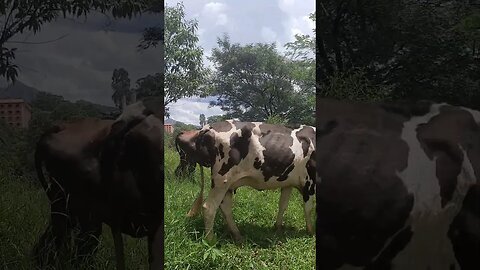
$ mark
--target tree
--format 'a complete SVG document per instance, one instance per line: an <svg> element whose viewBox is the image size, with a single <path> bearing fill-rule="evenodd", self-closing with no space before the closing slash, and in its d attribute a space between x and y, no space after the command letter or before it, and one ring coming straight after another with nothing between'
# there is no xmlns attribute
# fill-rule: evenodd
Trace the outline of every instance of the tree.
<svg viewBox="0 0 480 270"><path fill-rule="evenodd" d="M150 96L162 96L163 94L163 81L164 75L163 77L161 73L156 73L153 75L148 75L145 77L141 78L136 81L136 85L137 85L134 91L136 92L137 98L141 99L142 98Z"/></svg>
<svg viewBox="0 0 480 270"><path fill-rule="evenodd" d="M217 40L218 48L213 49L211 59L217 68L212 85L214 94L218 99L210 104L220 106L222 110L227 111L226 116L230 118L237 118L248 121L262 121L274 115L287 119L292 122L303 123L306 116L310 117L312 113L312 108L304 106L304 102L307 95L294 86L289 61L276 50L275 44L265 44L259 43L242 46L238 44L231 44L228 35ZM309 96L313 100L313 93Z"/></svg>
<svg viewBox="0 0 480 270"><path fill-rule="evenodd" d="M200 126L201 126L203 127L206 123L206 119L204 114L200 114L199 119Z"/></svg>
<svg viewBox="0 0 480 270"><path fill-rule="evenodd" d="M116 18L121 18L126 17L130 18L155 7L161 6L158 0L125 0L121 1L111 0L47 0L43 1L33 0L2 0L0 3L0 15L4 15L3 25L0 31L0 76L5 77L7 80L14 81L18 74L18 67L14 64L16 48L8 45L18 41L11 41L13 37L26 31L37 33L45 23L52 22L60 16L72 15L77 17L86 16L90 12L94 10L110 14Z"/></svg>
<svg viewBox="0 0 480 270"><path fill-rule="evenodd" d="M120 68L113 71L112 80L111 86L114 92L112 98L116 106L122 110L126 107L127 103L127 99L130 95L130 81L128 73L124 68Z"/></svg>
<svg viewBox="0 0 480 270"><path fill-rule="evenodd" d="M186 20L183 3L179 3L173 7L166 6L165 18L165 89L164 103L165 107L181 98L197 95L203 95L201 88L205 81L207 70L204 68L202 60L203 50L198 44L198 37L197 32L198 22L195 20Z"/></svg>
<svg viewBox="0 0 480 270"><path fill-rule="evenodd" d="M229 118L224 115L213 115L215 116L211 116L207 118L207 124L211 124L212 123L224 121L228 119Z"/></svg>
<svg viewBox="0 0 480 270"><path fill-rule="evenodd" d="M337 78L346 78L346 85L338 89L345 89L355 74L361 74L371 87L380 91L378 95L370 95L372 99L384 98L384 89L392 89L386 98L415 100L426 99L470 106L478 108L480 99L480 64L475 55L474 37L468 34L462 22L475 22L471 19L477 11L472 1L442 1L438 0L426 1L401 0L347 1L323 0L319 5L318 28L316 33L318 42L317 58L319 79L319 92L320 96L342 97L342 92L337 96L330 84L343 82ZM361 96L352 96L352 98L364 98ZM374 94L376 90L368 92Z"/></svg>

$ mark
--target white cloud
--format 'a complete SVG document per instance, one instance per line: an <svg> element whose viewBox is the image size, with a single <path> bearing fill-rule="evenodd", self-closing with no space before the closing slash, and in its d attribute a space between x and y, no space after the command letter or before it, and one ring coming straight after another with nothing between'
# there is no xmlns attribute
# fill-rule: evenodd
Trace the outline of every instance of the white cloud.
<svg viewBox="0 0 480 270"><path fill-rule="evenodd" d="M209 107L208 99L204 99L205 102L200 102L199 100L204 100L197 98L185 98L179 100L175 103L169 105L170 109L170 117L175 120L188 124L199 125L199 115L203 113L205 116L207 118L214 115L222 115L225 113L218 107Z"/></svg>
<svg viewBox="0 0 480 270"><path fill-rule="evenodd" d="M274 42L277 38L277 34L271 28L263 26L261 30L261 34L264 41L269 42Z"/></svg>
<svg viewBox="0 0 480 270"><path fill-rule="evenodd" d="M284 27L285 32L287 35L288 41L293 41L295 34L308 34L312 35L313 33L312 29L315 27L314 22L307 16L315 10L315 6L313 1L286 0L279 0L278 3L279 8L286 14L285 18L282 23Z"/></svg>
<svg viewBox="0 0 480 270"><path fill-rule="evenodd" d="M207 13L211 13L216 14L223 12L226 8L226 6L224 3L216 2L210 2L206 4L203 9L203 12Z"/></svg>
<svg viewBox="0 0 480 270"><path fill-rule="evenodd" d="M228 20L228 18L226 14L222 13L223 14L219 14L217 17L216 25L220 25L222 26L227 24Z"/></svg>
<svg viewBox="0 0 480 270"><path fill-rule="evenodd" d="M223 3L217 2L210 2L206 4L205 4L202 10L202 14L206 17L213 18L211 19L215 20L215 25L223 26L227 24L229 20L227 15L225 12L227 9L227 5Z"/></svg>

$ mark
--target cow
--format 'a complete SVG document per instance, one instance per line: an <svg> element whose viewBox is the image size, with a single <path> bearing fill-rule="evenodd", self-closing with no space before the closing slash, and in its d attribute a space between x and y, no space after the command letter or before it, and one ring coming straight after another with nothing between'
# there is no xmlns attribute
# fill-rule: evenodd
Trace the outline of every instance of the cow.
<svg viewBox="0 0 480 270"><path fill-rule="evenodd" d="M317 103L317 208L317 265L319 269L480 269L480 179L480 112L463 107L429 101L386 103L360 103L318 98Z"/></svg>
<svg viewBox="0 0 480 270"><path fill-rule="evenodd" d="M304 200L304 208L307 231L313 235L313 227L311 214L314 206L315 186L315 127L301 125L295 129L258 122L243 122L231 120L208 124L190 138L195 150L192 160L204 167L211 167L212 187L203 206L206 237L208 241L213 240L214 235L212 231L215 214L219 206L224 217L228 228L236 242L241 242L243 239L233 219L232 212L232 195L236 189L242 186L250 186L258 190L271 189L281 189L279 208L275 225L279 229L283 223L283 214L286 209L291 192L294 187L301 192ZM196 201L201 202L202 191Z"/></svg>
<svg viewBox="0 0 480 270"><path fill-rule="evenodd" d="M76 226L80 227L80 243L75 244L80 247L81 254L89 254L98 244L102 223L109 225L113 236L118 269L125 269L121 232L134 237L148 237L149 260L151 269L159 269L162 261L160 244L163 226L163 123L158 113L148 108L149 100L129 106L117 120L84 119L56 125L42 136L37 145L35 160L38 177L49 198L51 206L51 219L49 228L42 237L42 241L48 240L50 228L55 240L55 246L58 251L69 242L70 231Z"/></svg>
<svg viewBox="0 0 480 270"><path fill-rule="evenodd" d="M192 139L198 134L199 130L190 130L186 131L183 131L176 135L175 140L175 148L178 153L180 158L180 162L175 171L175 176L181 176L185 174L191 175L195 171L196 163L194 159L193 160L194 152L195 148Z"/></svg>

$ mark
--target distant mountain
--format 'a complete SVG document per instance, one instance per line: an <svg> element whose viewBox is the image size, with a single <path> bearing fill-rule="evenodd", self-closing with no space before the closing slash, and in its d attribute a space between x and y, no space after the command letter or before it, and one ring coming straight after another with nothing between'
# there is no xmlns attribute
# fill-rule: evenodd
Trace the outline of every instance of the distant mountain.
<svg viewBox="0 0 480 270"><path fill-rule="evenodd" d="M0 88L0 99L12 98L19 98L25 100L26 102L31 103L36 97L40 91L32 87L28 86L23 83L17 80L14 84L10 84L10 85L4 88Z"/></svg>
<svg viewBox="0 0 480 270"><path fill-rule="evenodd" d="M15 83L8 86L4 88L0 88L0 99L13 98L19 98L24 100L29 103L32 103L37 97L39 93L43 92L33 87L26 85L20 81L16 81ZM108 115L117 115L120 113L116 107L107 106L98 104L83 100L79 100L73 103L80 105L87 106L91 106L93 107L103 114ZM61 98L63 97L57 95L53 95Z"/></svg>
<svg viewBox="0 0 480 270"><path fill-rule="evenodd" d="M182 123L171 118L167 118L165 119L164 120L164 124L168 124L175 125L177 123Z"/></svg>

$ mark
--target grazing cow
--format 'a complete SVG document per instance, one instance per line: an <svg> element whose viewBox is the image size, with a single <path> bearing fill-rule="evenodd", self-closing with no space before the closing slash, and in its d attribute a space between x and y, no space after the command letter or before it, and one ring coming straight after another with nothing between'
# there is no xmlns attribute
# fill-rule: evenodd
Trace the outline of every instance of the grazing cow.
<svg viewBox="0 0 480 270"><path fill-rule="evenodd" d="M84 255L90 252L98 245L102 222L108 224L112 230L117 260L117 269L125 269L121 232L137 238L148 236L149 258L151 269L158 269L162 254L158 251L154 251L152 247L155 238L159 241L161 237L163 218L162 208L163 200L163 124L158 115L148 108L149 100L132 105L115 121L92 119L86 119L58 125L43 135L38 144L35 157L38 176L51 202L51 226L56 246L58 250L69 241L68 236L73 226L78 225L82 242L77 244ZM48 230L42 238L47 241ZM44 168L48 173L49 178L45 176Z"/></svg>
<svg viewBox="0 0 480 270"><path fill-rule="evenodd" d="M303 194L306 224L308 232L313 234L311 214L314 205L313 200L315 192L315 128L303 125L295 129L257 122L241 122L229 120L204 126L198 133L191 138L195 148L194 161L205 167L211 167L212 187L204 204L204 213L206 237L210 241L213 236L212 230L216 210L220 207L230 231L236 241L241 241L242 237L232 217L232 193L239 187L247 185L259 190L281 188L281 193L277 218L275 225L279 228L283 222L283 214L287 207L289 197L293 188L297 188Z"/></svg>
<svg viewBox="0 0 480 270"><path fill-rule="evenodd" d="M376 104L350 103L328 99L317 99L317 159L318 163L317 212L319 216L317 223L317 262L320 269L480 269L480 154L480 112L461 107L423 102L408 104Z"/></svg>
<svg viewBox="0 0 480 270"><path fill-rule="evenodd" d="M188 131L183 131L178 134L175 138L175 144L176 150L180 157L180 162L175 171L175 176L180 176L186 173L189 174L195 172L196 162L193 158L195 149L194 142L191 140L198 134L199 130L190 130Z"/></svg>

